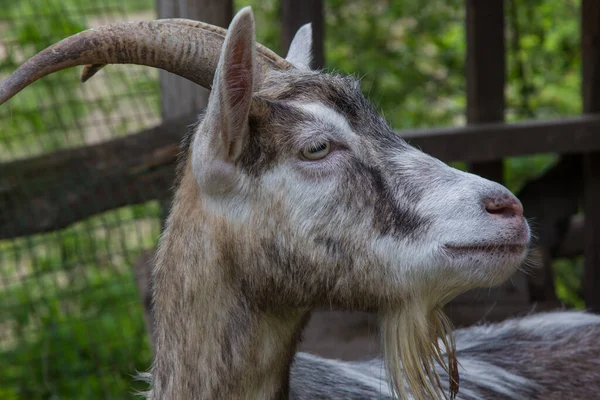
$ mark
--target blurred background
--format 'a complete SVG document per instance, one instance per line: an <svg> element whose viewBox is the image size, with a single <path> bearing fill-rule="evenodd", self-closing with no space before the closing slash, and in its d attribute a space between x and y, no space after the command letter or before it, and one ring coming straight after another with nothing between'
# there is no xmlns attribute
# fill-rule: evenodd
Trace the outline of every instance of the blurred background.
<svg viewBox="0 0 600 400"><path fill-rule="evenodd" d="M315 66L361 78L363 90L396 129L412 143L453 165L503 183L521 198L536 235L533 261L501 288L464 294L448 306L449 315L459 327L483 320L499 320L531 311L558 307L600 309L600 235L593 235L600 225L597 208L600 202L600 119L593 114L600 110L600 7L592 0L244 0L0 0L0 80L5 78L30 56L71 34L115 21L181 17L227 26L235 10L251 4L257 18L257 39L283 56L296 29L304 22L314 21ZM151 317L148 286L152 257L170 199L174 167L179 141L207 99L205 90L162 71L132 65L107 67L85 84L80 84L76 69L59 72L36 82L0 108L0 399L127 399L144 386L132 380L134 373L149 369L152 356ZM349 360L378 353L374 315L333 313L322 309L310 322L302 349Z"/></svg>

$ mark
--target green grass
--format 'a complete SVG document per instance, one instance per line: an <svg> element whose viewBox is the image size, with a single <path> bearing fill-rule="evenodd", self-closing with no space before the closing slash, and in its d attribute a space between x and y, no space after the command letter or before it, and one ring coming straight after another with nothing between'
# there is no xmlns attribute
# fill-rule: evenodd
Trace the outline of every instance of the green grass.
<svg viewBox="0 0 600 400"><path fill-rule="evenodd" d="M0 399L123 399L132 398L134 390L144 390L143 385L134 382L132 376L138 371L146 370L151 362L151 352L132 266L143 250L155 248L159 230L159 210L156 201L145 204L116 210L74 225L60 232L34 236L22 239L0 242L0 263L2 267L0 279Z"/></svg>

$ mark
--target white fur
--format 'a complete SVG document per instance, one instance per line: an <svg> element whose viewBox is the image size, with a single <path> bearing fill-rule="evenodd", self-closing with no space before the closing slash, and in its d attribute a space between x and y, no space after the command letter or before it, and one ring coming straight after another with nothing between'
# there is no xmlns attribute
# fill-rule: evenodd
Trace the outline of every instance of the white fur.
<svg viewBox="0 0 600 400"><path fill-rule="evenodd" d="M307 23L299 28L291 43L286 59L288 61L300 70L309 70L312 59L312 27L310 23Z"/></svg>
<svg viewBox="0 0 600 400"><path fill-rule="evenodd" d="M346 118L336 111L331 108L326 106L321 103L295 103L295 105L303 111L311 115L315 119L321 123L335 127L339 133L343 135L344 139L350 141L356 138L357 134L353 131Z"/></svg>
<svg viewBox="0 0 600 400"><path fill-rule="evenodd" d="M524 388L538 388L535 383L521 376L519 376L507 371L500 367L496 366L489 362L467 357L461 357L459 360L459 371L461 379L472 382L477 382L481 387L486 388L493 392L515 399L520 397L520 394ZM463 395L466 397L470 394L467 390L461 390ZM471 397L478 397L471 394Z"/></svg>
<svg viewBox="0 0 600 400"><path fill-rule="evenodd" d="M588 314L583 312L563 311L561 312L547 313L543 313L532 315L525 319L515 320L519 328L525 331L533 331L539 334L558 335L561 330L573 329L575 327L583 327L600 323L600 315Z"/></svg>

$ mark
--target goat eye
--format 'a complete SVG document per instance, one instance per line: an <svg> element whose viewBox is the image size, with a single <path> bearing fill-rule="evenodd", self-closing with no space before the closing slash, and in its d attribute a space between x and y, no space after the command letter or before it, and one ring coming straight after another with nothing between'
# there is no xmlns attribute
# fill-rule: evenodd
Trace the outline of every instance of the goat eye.
<svg viewBox="0 0 600 400"><path fill-rule="evenodd" d="M323 158L329 154L331 147L330 142L326 141L324 142L320 142L312 143L308 145L303 149L301 153L304 158L308 160L318 160Z"/></svg>

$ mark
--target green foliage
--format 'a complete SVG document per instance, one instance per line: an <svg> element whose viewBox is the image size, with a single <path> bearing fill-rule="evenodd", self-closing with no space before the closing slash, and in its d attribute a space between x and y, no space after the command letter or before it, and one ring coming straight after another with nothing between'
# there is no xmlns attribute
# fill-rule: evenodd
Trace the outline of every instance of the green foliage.
<svg viewBox="0 0 600 400"><path fill-rule="evenodd" d="M507 22L509 27L507 40L508 58L508 82L507 97L510 111L509 120L525 118L548 118L581 113L580 78L581 74L579 21L579 1L509 0L507 4Z"/></svg>
<svg viewBox="0 0 600 400"><path fill-rule="evenodd" d="M5 75L17 68L22 61L68 35L76 33L86 28L83 16L65 12L69 2L57 2L50 0L38 0L34 2L14 2L2 1L0 5L10 23L7 29L3 31L3 35L14 40L13 44L6 43L6 55L0 63L0 74ZM16 136L21 136L22 140L19 146L31 146L40 138L35 135L49 129L67 126L82 116L84 107L80 104L74 104L69 113L58 113L53 110L44 111L55 102L74 97L73 85L65 85L64 78L65 71L50 76L39 83L34 84L31 90L26 90L11 103L10 117L3 127L3 133L0 137L1 142L8 146ZM45 144L49 151L60 148L63 139L55 135L55 139ZM38 14L54 15L52 18L28 18L24 17ZM34 133L26 137L21 135L24 130Z"/></svg>
<svg viewBox="0 0 600 400"><path fill-rule="evenodd" d="M255 16L257 41L279 54L286 55L282 52L281 45L281 41L280 36L281 30L279 14L280 9L278 0L234 0L235 9L238 10L245 6L251 6Z"/></svg>
<svg viewBox="0 0 600 400"><path fill-rule="evenodd" d="M86 144L86 129L91 124L84 119L95 109L99 109L106 115L124 106L123 94L132 92L130 84L114 73L110 90L112 95L118 98L111 101L95 100L84 100L81 85L76 78L77 71L70 69L52 74L30 85L0 110L0 119L4 120L0 139L0 160L13 158L60 149L66 146ZM66 37L89 28L89 21L97 18L98 14L117 15L140 10L146 10L154 4L147 0L124 1L120 0L30 0L18 1L0 0L0 32L2 39L0 53L6 52L0 59L0 77L8 75L27 59L49 46ZM155 97L158 93L158 85L155 77L140 75L137 80L136 91L149 93ZM128 133L127 126L113 128L113 135ZM158 111L157 104L151 104L154 111Z"/></svg>
<svg viewBox="0 0 600 400"><path fill-rule="evenodd" d="M574 259L563 259L555 260L554 264L556 291L557 297L563 301L567 306L582 309L586 308L583 299L583 292L582 281L584 266L583 257L577 257Z"/></svg>
<svg viewBox="0 0 600 400"><path fill-rule="evenodd" d="M327 28L326 33L326 60L328 67L346 74L350 73L362 78L362 88L382 111L393 126L398 129L449 125L462 122L465 102L463 65L465 52L462 0L420 2L407 0L390 2L386 1L347 1L333 0L326 3Z"/></svg>

